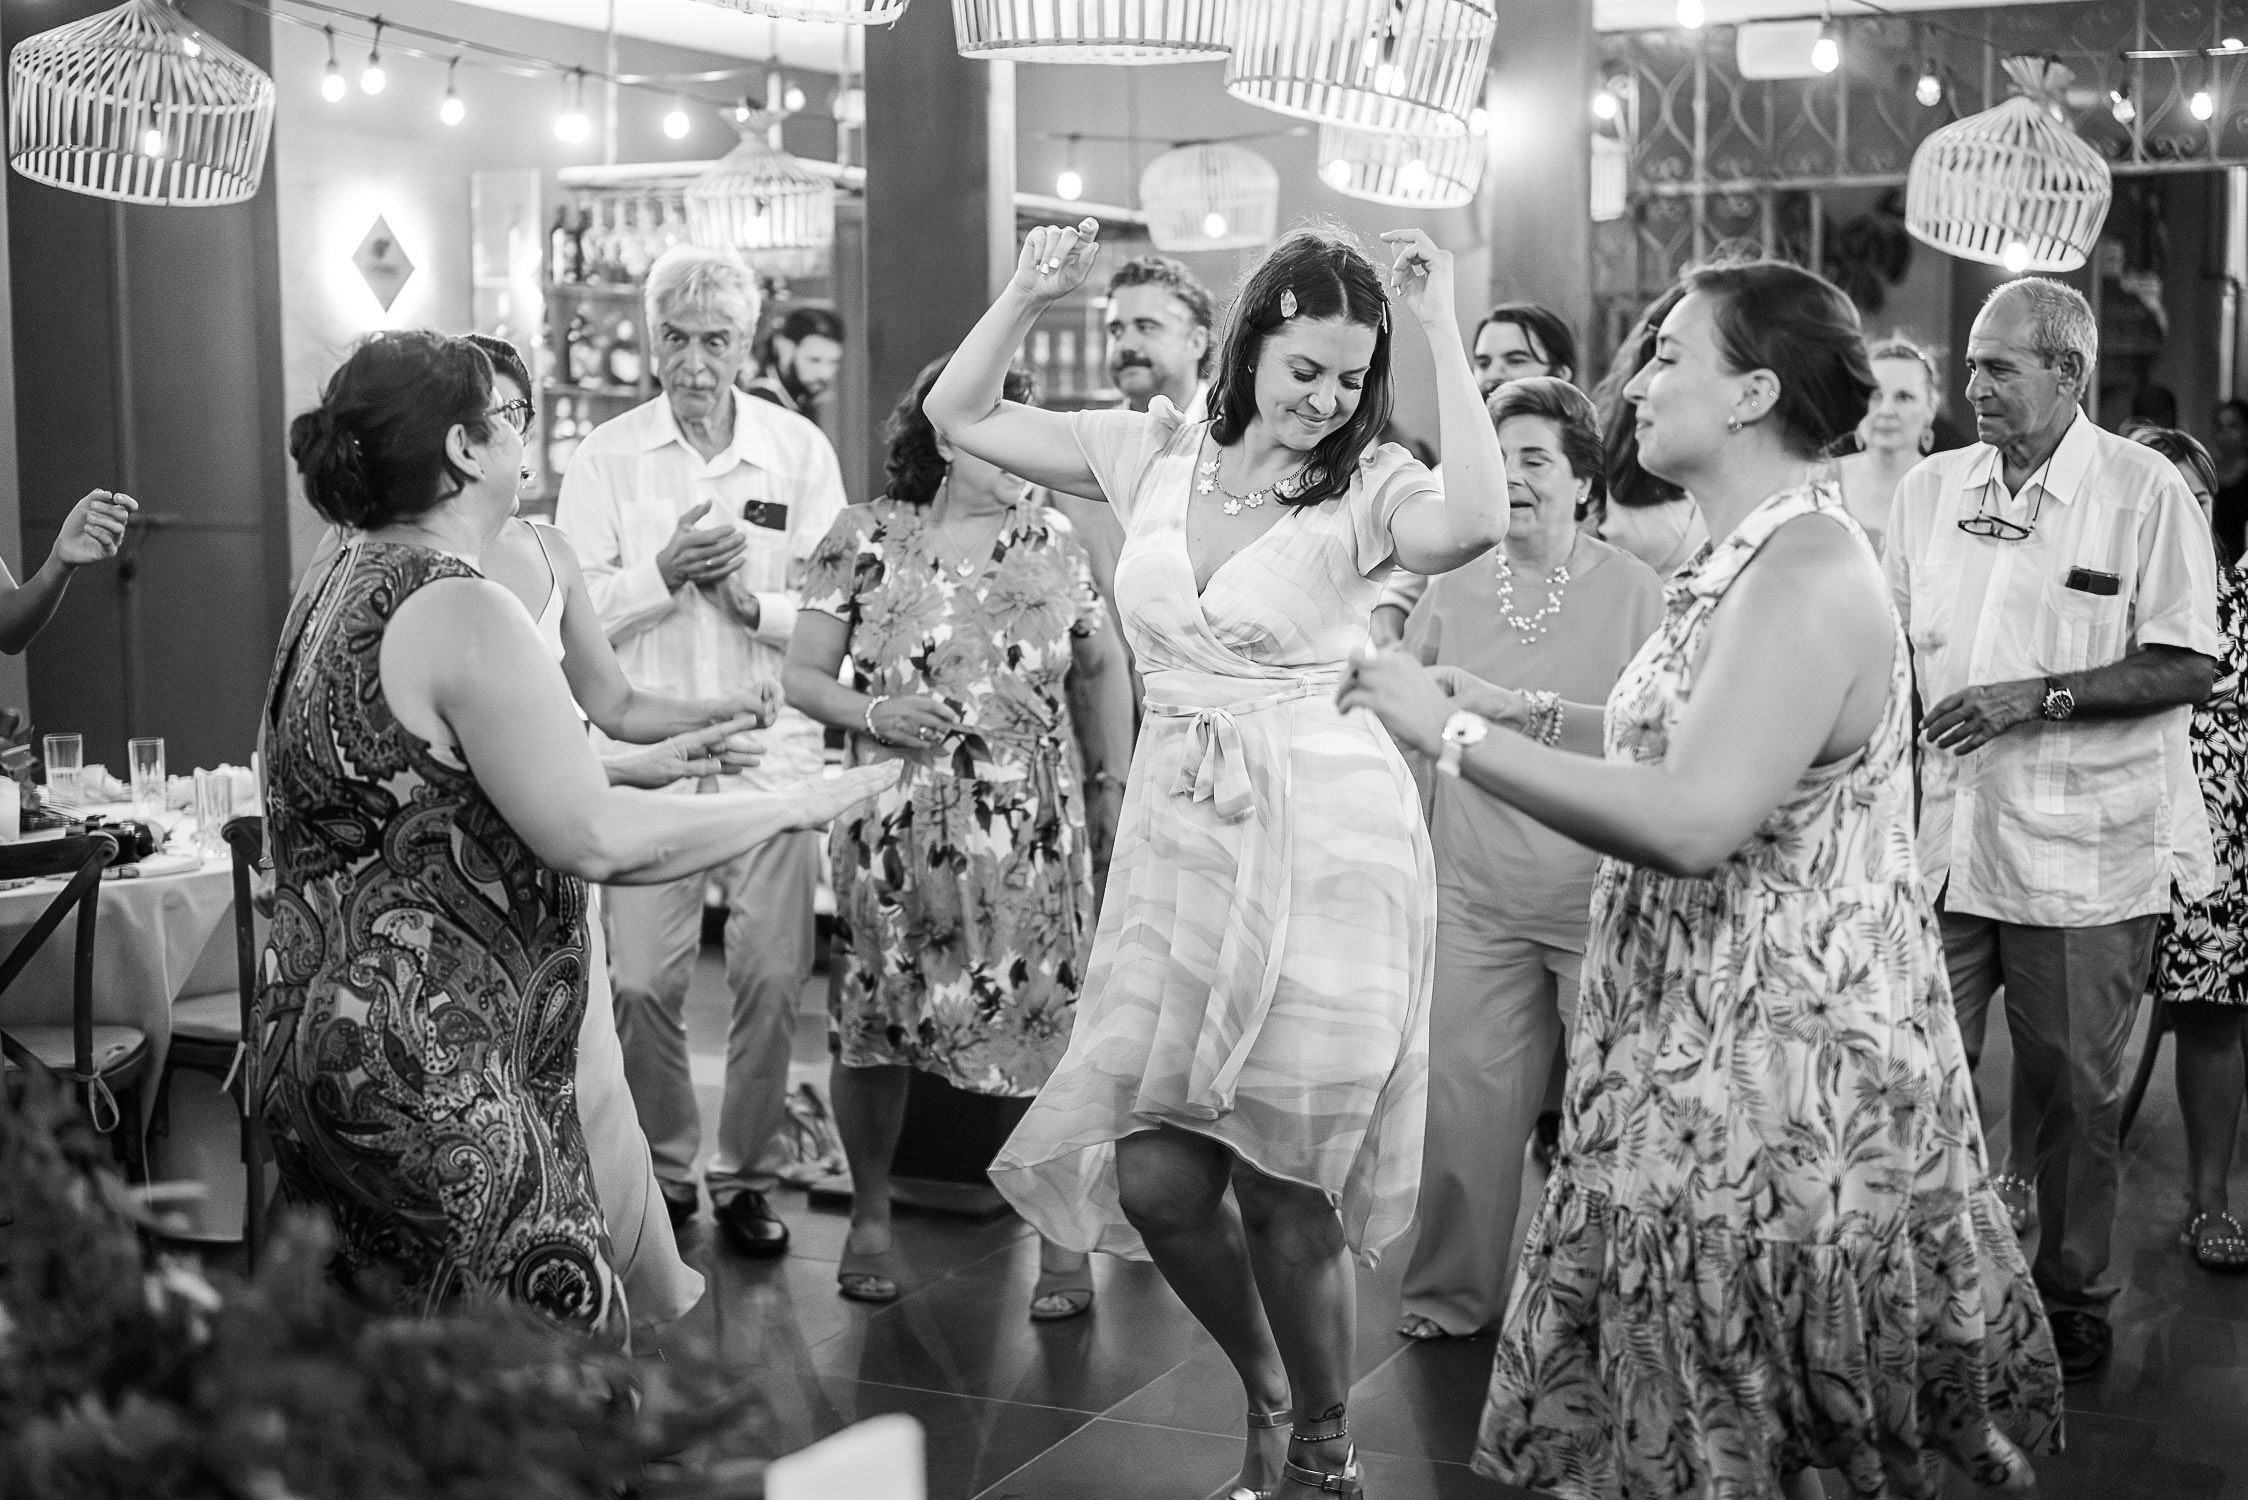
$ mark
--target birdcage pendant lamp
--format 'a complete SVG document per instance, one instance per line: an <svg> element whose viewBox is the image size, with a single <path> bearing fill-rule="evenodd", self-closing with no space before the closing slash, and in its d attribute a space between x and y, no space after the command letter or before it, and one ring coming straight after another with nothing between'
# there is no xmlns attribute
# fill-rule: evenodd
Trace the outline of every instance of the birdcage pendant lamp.
<svg viewBox="0 0 2248 1500"><path fill-rule="evenodd" d="M1994 108L1934 132L1915 150L1906 185L1906 226L1921 242L1963 259L2001 266L2010 272L2067 272L2084 265L2096 241L2112 200L2112 179L2106 160L2065 122L2063 100L2073 74L2051 58L2008 58L2003 67L2021 92Z"/></svg>
<svg viewBox="0 0 2248 1500"><path fill-rule="evenodd" d="M1235 0L1235 24L1225 86L1237 98L1288 115L1360 129L1441 137L1467 133L1470 111L1480 102L1496 21L1494 0Z"/></svg>
<svg viewBox="0 0 2248 1500"><path fill-rule="evenodd" d="M903 16L911 0L701 0L705 5L775 19L855 25L888 25Z"/></svg>
<svg viewBox="0 0 2248 1500"><path fill-rule="evenodd" d="M10 53L9 155L16 170L32 180L96 197L131 203L176 206L220 206L243 202L258 193L268 151L275 104L274 83L265 73L188 22L166 0L128 0L124 6L25 38Z"/></svg>
<svg viewBox="0 0 2248 1500"><path fill-rule="evenodd" d="M1421 209L1454 208L1471 203L1481 183L1488 152L1486 140L1478 136L1421 137L1324 125L1319 135L1320 174L1330 187L1346 195L1384 204Z"/></svg>
<svg viewBox="0 0 2248 1500"><path fill-rule="evenodd" d="M964 57L1054 63L1145 65L1204 61L1225 57L1232 0L952 0L957 49Z"/></svg>
<svg viewBox="0 0 2248 1500"><path fill-rule="evenodd" d="M835 236L835 185L768 139L774 116L754 111L741 127L742 141L683 191L690 239L700 246L736 250L756 269L781 280L816 275L826 271Z"/></svg>
<svg viewBox="0 0 2248 1500"><path fill-rule="evenodd" d="M1276 234L1279 200L1279 174L1266 159L1247 148L1226 141L1184 145L1157 156L1143 171L1139 185L1140 206L1154 247L1165 252L1227 250L1262 247Z"/></svg>

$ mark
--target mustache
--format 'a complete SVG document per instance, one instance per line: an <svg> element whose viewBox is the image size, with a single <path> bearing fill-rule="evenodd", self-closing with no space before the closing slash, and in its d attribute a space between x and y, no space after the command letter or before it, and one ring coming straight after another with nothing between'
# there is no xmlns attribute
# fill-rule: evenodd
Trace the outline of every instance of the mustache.
<svg viewBox="0 0 2248 1500"><path fill-rule="evenodd" d="M1119 353L1111 356L1109 362L1112 368L1152 368L1152 362L1144 356L1131 353Z"/></svg>

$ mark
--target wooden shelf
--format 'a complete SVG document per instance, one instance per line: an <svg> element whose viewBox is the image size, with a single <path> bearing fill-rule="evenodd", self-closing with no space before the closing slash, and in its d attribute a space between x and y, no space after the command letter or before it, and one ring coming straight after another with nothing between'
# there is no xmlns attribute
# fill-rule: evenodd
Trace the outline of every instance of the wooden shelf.
<svg viewBox="0 0 2248 1500"><path fill-rule="evenodd" d="M542 392L554 396L571 396L616 399L644 399L653 394L652 390L647 390L637 386L596 385L590 386L550 379L542 383Z"/></svg>

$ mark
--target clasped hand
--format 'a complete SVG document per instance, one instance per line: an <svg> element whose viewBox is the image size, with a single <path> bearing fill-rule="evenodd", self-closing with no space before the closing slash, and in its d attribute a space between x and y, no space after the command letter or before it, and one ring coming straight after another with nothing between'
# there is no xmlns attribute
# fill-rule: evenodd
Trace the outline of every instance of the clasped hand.
<svg viewBox="0 0 2248 1500"><path fill-rule="evenodd" d="M646 747L607 758L612 777L621 784L657 790L684 779L708 777L751 769L763 760L763 741L751 731L765 722L755 713L744 713L699 729L688 731Z"/></svg>
<svg viewBox="0 0 2248 1500"><path fill-rule="evenodd" d="M890 697L874 707L868 716L869 724L878 739L894 746L908 747L932 745L960 727L961 717L951 706L936 698L927 696Z"/></svg>
<svg viewBox="0 0 2248 1500"><path fill-rule="evenodd" d="M704 585L719 582L733 573L742 561L748 540L736 529L729 526L698 527L697 523L709 512L712 502L703 500L681 515L669 540L655 557L657 568L667 591L674 592L686 583Z"/></svg>
<svg viewBox="0 0 2248 1500"><path fill-rule="evenodd" d="M1969 687L1942 700L1923 716L1922 737L1929 746L1964 756L2020 724L2040 716L2044 697L2044 683L2036 679Z"/></svg>

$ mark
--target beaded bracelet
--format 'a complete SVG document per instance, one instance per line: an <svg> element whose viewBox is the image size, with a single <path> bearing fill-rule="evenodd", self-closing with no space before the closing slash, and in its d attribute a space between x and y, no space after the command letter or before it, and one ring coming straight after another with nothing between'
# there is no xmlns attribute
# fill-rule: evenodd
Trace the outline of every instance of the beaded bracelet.
<svg viewBox="0 0 2248 1500"><path fill-rule="evenodd" d="M1550 747L1558 744L1564 709L1558 693L1547 690L1537 690L1523 694L1528 710L1524 733L1539 744Z"/></svg>
<svg viewBox="0 0 2248 1500"><path fill-rule="evenodd" d="M890 695L877 695L868 701L863 716L866 732L868 736L886 744L886 739L874 726L872 717L875 710L883 704L890 701Z"/></svg>

